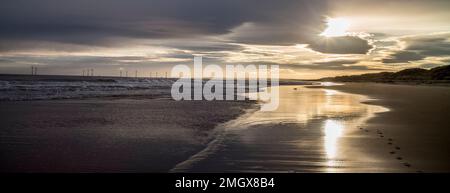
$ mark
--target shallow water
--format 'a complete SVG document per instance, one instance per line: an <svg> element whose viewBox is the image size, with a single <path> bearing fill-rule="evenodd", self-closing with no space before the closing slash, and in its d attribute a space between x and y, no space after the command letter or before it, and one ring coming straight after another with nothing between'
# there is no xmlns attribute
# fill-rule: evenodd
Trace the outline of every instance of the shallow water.
<svg viewBox="0 0 450 193"><path fill-rule="evenodd" d="M280 104L278 110L269 112L257 111L251 111L237 119L222 125L223 133L210 143L207 148L173 168L172 172L350 172L356 172L361 171L372 172L400 171L397 163L392 162L388 156L375 156L375 152L386 151L380 146L381 142L375 131L368 131L363 128L366 121L377 113L388 111L387 108L360 103L364 101L373 100L361 95L349 94L325 88L308 88L300 86L280 86Z"/></svg>

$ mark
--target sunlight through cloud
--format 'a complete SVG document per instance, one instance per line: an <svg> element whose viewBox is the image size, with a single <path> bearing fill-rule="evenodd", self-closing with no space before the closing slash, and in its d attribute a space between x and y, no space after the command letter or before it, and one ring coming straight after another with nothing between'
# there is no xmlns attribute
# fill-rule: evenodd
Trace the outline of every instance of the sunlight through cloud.
<svg viewBox="0 0 450 193"><path fill-rule="evenodd" d="M321 36L330 37L334 37L345 36L347 33L347 31L350 26L350 22L348 19L342 18L328 18L327 21L327 28L320 34Z"/></svg>

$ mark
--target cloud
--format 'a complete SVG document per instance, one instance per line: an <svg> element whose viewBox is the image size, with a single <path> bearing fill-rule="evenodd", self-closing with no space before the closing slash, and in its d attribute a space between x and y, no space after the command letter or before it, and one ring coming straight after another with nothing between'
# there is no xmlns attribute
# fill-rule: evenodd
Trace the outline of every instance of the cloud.
<svg viewBox="0 0 450 193"><path fill-rule="evenodd" d="M255 64L274 65L278 65L281 67L280 68L304 70L304 69L311 70L381 70L378 68L371 68L365 65L358 64L359 60L344 59L340 59L338 60L327 61L321 62L315 62L311 64L286 63L265 62L261 62L247 63L250 64Z"/></svg>
<svg viewBox="0 0 450 193"><path fill-rule="evenodd" d="M313 69L328 70L379 70L377 69L372 69L365 65L355 65L360 62L358 61L360 60L332 60L334 61L318 62L313 63L315 64L309 65L298 65L300 69L301 68Z"/></svg>
<svg viewBox="0 0 450 193"><path fill-rule="evenodd" d="M333 60L331 61L319 62L315 62L315 64L320 65L329 66L333 66L347 64L355 64L359 62L358 60Z"/></svg>
<svg viewBox="0 0 450 193"><path fill-rule="evenodd" d="M383 58L382 61L384 63L403 63L413 61L421 60L425 58L425 56L412 51L399 51L390 55L386 58Z"/></svg>
<svg viewBox="0 0 450 193"><path fill-rule="evenodd" d="M405 50L411 51L415 51L425 56L450 56L450 33L445 33L443 34L435 34L429 35L403 38L402 41L405 42L406 46Z"/></svg>
<svg viewBox="0 0 450 193"><path fill-rule="evenodd" d="M326 5L324 0L313 1L302 0L298 1L288 0L274 2L267 0L234 0L220 1L198 0L194 1L186 0L151 0L147 1L137 0L124 1L120 0L99 0L94 2L87 0L70 1L66 0L43 0L37 1L15 0L4 0L0 9L0 40L17 40L40 41L61 42L75 44L98 45L107 45L119 38L169 39L178 38L193 38L205 36L214 36L227 34L237 27L249 22L257 23L264 28L276 26L267 32L259 31L255 36L262 35L260 39L250 40L262 43L269 39L276 44L283 44L287 38L291 44L295 44L294 40L299 40L303 35L311 32L310 28L321 25ZM244 38L246 34L235 33L233 41L245 41L241 38L241 34ZM273 34L279 35L272 37Z"/></svg>
<svg viewBox="0 0 450 193"><path fill-rule="evenodd" d="M399 38L399 42L404 45L402 50L396 51L388 55L386 58L382 59L382 63L405 63L409 62L422 60L428 57L446 57L450 56L450 33L440 33L436 34L432 34L415 36L411 36Z"/></svg>
<svg viewBox="0 0 450 193"><path fill-rule="evenodd" d="M406 5L401 2L395 2L395 7L386 0L376 3L369 1L363 3L359 1L303 0L226 0L222 1L200 0L95 0L41 0L37 1L21 0L3 0L0 9L0 68L5 69L9 66L20 66L28 71L28 65L37 63L53 67L59 66L66 69L91 66L138 65L146 66L174 64L191 60L193 55L203 55L206 62L221 64L235 62L248 62L259 61L284 63L293 68L339 70L373 70L372 65L380 60L385 63L406 62L428 59L419 63L437 63L449 55L449 34L404 37L396 39L391 36L392 28L396 28L398 24L410 24L388 14L379 18L391 18L396 25L375 25L375 30L367 31L368 27L361 30L372 34L371 39L382 39L387 41L374 42L361 36L330 37L326 38L318 36L325 28L325 17L336 17L346 12L358 30L358 16L367 16L365 12L376 13L380 10L397 14L411 14L410 10L398 10L398 5ZM306 61L314 61L339 57L328 54L368 54L372 55L359 55L361 61L351 60L343 60L302 64ZM424 8L417 5L430 5L426 12L436 9L444 10L445 5L415 0L407 3L407 7ZM401 51L396 44L392 39L402 42ZM339 7L347 9L351 11L337 11ZM379 15L369 15L377 19ZM428 29L428 25L424 26L413 23ZM416 17L407 20L416 21ZM353 12L363 12L358 15Z"/></svg>
<svg viewBox="0 0 450 193"><path fill-rule="evenodd" d="M226 42L222 41L206 39L196 39L192 40L186 39L176 39L178 40L170 41L172 40L162 42L157 45L159 45L165 47L178 49L183 50L198 52L209 52L230 51L240 51L244 48L243 47L239 45Z"/></svg>
<svg viewBox="0 0 450 193"><path fill-rule="evenodd" d="M426 69L435 68L436 67L446 65L444 64L430 63L425 63L427 64L422 64L418 67L423 68L428 68Z"/></svg>
<svg viewBox="0 0 450 193"><path fill-rule="evenodd" d="M139 0L122 1L120 0L99 0L94 3L88 0L71 1L63 0L59 1L51 0L41 0L40 2L19 0L2 2L1 15L2 25L6 28L2 28L1 35L7 35L13 37L46 38L51 38L57 36L82 36L88 38L99 36L119 36L140 37L157 38L187 36L191 36L197 34L192 32L197 32L198 34L221 33L226 33L228 29L240 23L240 16L231 14L232 5L228 2L218 1L211 3L205 0L193 1L174 0L169 3L162 0L143 1ZM220 17L204 17L204 16L214 13Z"/></svg>
<svg viewBox="0 0 450 193"><path fill-rule="evenodd" d="M175 61L170 61L168 62L156 60L159 58L155 58L143 56L116 56L118 57L110 56L44 56L32 56L28 55L22 56L23 55L4 57L0 61L0 65L10 65L15 63L19 63L26 66L28 69L28 65L37 65L43 67L49 68L49 69L58 67L63 68L77 69L91 67L99 68L119 66L136 67L145 67L165 65L174 65L184 63L193 59L191 58L187 58L182 55L170 54L172 55L167 55L166 59L186 59L179 62Z"/></svg>
<svg viewBox="0 0 450 193"><path fill-rule="evenodd" d="M341 54L366 54L369 50L373 48L373 46L369 44L367 40L354 36L343 36L341 37L322 37L314 39L308 46L310 48L316 51L324 53Z"/></svg>

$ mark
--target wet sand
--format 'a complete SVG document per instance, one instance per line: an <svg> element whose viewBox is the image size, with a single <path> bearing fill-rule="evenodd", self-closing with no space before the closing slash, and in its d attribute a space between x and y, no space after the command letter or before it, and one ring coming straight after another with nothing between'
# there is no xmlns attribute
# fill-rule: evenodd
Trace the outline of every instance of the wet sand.
<svg viewBox="0 0 450 193"><path fill-rule="evenodd" d="M280 106L276 111L266 112L257 111L249 113L224 125L224 133L208 146L208 148L175 167L172 172L333 172L382 171L393 168L396 163L373 160L365 154L366 147L356 146L351 145L353 141L361 139L373 141L378 141L378 138L369 136L363 131L359 131L359 126L376 113L388 110L381 107L360 103L367 98L360 95L348 94L322 88L308 88L300 86L280 86Z"/></svg>
<svg viewBox="0 0 450 193"><path fill-rule="evenodd" d="M345 92L368 95L377 100L373 100L366 102L369 104L379 105L387 107L391 111L378 114L367 122L365 128L372 131L377 130L381 130L386 138L392 138L392 145L389 149L395 152L392 156L393 159L402 158L398 162L409 163L412 170L423 172L450 172L450 166L450 87L438 86L412 85L399 85L367 83L349 83L345 85L330 87Z"/></svg>
<svg viewBox="0 0 450 193"><path fill-rule="evenodd" d="M201 101L174 101L166 97L148 98L142 97L114 97L106 98L31 101L0 101L1 128L0 133L0 172L166 172L176 164L186 159L191 155L201 150L216 135L214 129L217 124L231 120L241 114L245 108L249 108L252 104L248 102L218 101L213 102Z"/></svg>
<svg viewBox="0 0 450 193"><path fill-rule="evenodd" d="M237 119L222 125L224 132L205 149L173 168L171 172L397 172L448 171L448 119L448 100L449 89L429 87L419 88L414 87L381 85L356 85L310 88L295 86L280 86L280 108L273 112L250 112ZM397 95L373 94L385 92L388 90L397 90L392 92ZM380 100L374 101L371 96L381 99L386 98L393 103L384 102ZM433 99L439 104L426 105ZM347 92L336 91L332 89L342 90ZM423 128L429 128L426 132ZM345 93L352 92L357 94Z"/></svg>

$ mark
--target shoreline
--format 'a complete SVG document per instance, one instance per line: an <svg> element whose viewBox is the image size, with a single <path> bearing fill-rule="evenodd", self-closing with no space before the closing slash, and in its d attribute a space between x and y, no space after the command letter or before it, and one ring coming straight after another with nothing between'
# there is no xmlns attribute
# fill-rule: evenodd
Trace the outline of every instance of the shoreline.
<svg viewBox="0 0 450 193"><path fill-rule="evenodd" d="M304 86L303 92L314 92L312 96L319 97L314 93L325 92L323 109L312 109L312 112L324 112L337 110L335 115L331 113L307 118L305 123L298 121L298 115L303 115L304 111L292 111L298 102L287 105L287 109L274 114L270 113L265 115L260 112L255 112L241 116L225 125L227 130L205 149L173 168L170 172L333 172L381 172L385 173L444 172L449 171L448 132L445 127L448 123L445 119L446 111L431 113L435 120L429 118L421 124L411 123L409 113L422 113L416 111L415 106L426 111L433 110L445 109L446 97L450 95L450 90L446 87L421 87L417 90L416 86L376 84L348 84L342 85L315 87ZM437 97L438 102L433 105L428 105L429 101L422 98L424 94L431 98ZM295 112L291 117L275 116ZM425 124L430 128L424 132L421 127ZM303 106L299 109L309 108L304 106L309 100L304 100ZM402 101L421 105L405 105ZM423 89L430 91L425 93Z"/></svg>
<svg viewBox="0 0 450 193"><path fill-rule="evenodd" d="M450 88L442 87L364 83L349 83L342 85L311 86L299 85L282 86L284 95L281 100L290 100L280 106L281 112L262 113L257 110L260 101L174 101L165 96L126 96L55 100L17 101L0 101L0 111L5 129L0 134L2 141L0 148L4 155L1 171L16 172L231 172L410 172L441 172L450 171L450 145L447 141L450 133L445 127L450 121L445 119L450 110L446 101L450 96ZM389 111L381 110L385 106Z"/></svg>
<svg viewBox="0 0 450 193"><path fill-rule="evenodd" d="M361 82L353 81L355 82L347 81L349 82L341 81L325 81L317 80L317 82L330 82L342 84L379 84L394 85L413 86L422 86L441 87L450 87L450 82L430 82L426 83L422 82L404 81L388 82Z"/></svg>
<svg viewBox="0 0 450 193"><path fill-rule="evenodd" d="M205 149L189 159L177 165L171 172L277 172L381 172L391 171L393 163L379 162L372 162L364 157L364 149L350 145L355 140L369 140L379 142L377 138L369 138L358 130L359 125L372 116L373 112L384 111L381 107L359 103L366 96L338 92L322 88L309 88L305 86L280 86L281 98L279 109L273 112L265 112L257 111L248 113L224 125L226 131ZM358 156L362 159L353 159ZM405 171L402 167L399 171Z"/></svg>
<svg viewBox="0 0 450 193"><path fill-rule="evenodd" d="M421 85L387 84L385 83L344 83L344 85L331 86L326 88L348 93L365 95L374 100L365 101L364 104L383 106L389 109L389 111L378 113L366 122L365 129L373 131L380 131L384 137L388 139L384 145L388 145L391 150L391 157L402 165L412 169L416 172L450 172L450 143L448 140L450 133L446 126L450 124L446 116L450 113L448 99L450 96L450 88L445 86ZM376 154L380 152L370 152Z"/></svg>
<svg viewBox="0 0 450 193"><path fill-rule="evenodd" d="M169 173L177 173L188 172L191 166L197 162L207 159L207 156L211 154L216 152L223 142L223 135L225 135L226 130L229 126L234 124L241 119L257 111L259 107L259 103L256 103L251 106L245 109L243 113L235 118L231 119L226 122L217 124L214 128L215 133L215 137L210 140L203 149L192 155L187 159L183 161L176 164L173 168L169 170Z"/></svg>
<svg viewBox="0 0 450 193"><path fill-rule="evenodd" d="M2 125L4 129L0 132L1 144L0 149L3 155L1 166L1 172L167 172L176 164L188 158L202 149L215 138L217 125L236 118L253 105L251 101L175 101L165 98L130 97L98 98L54 100L19 101L0 101L0 113L3 121Z"/></svg>

